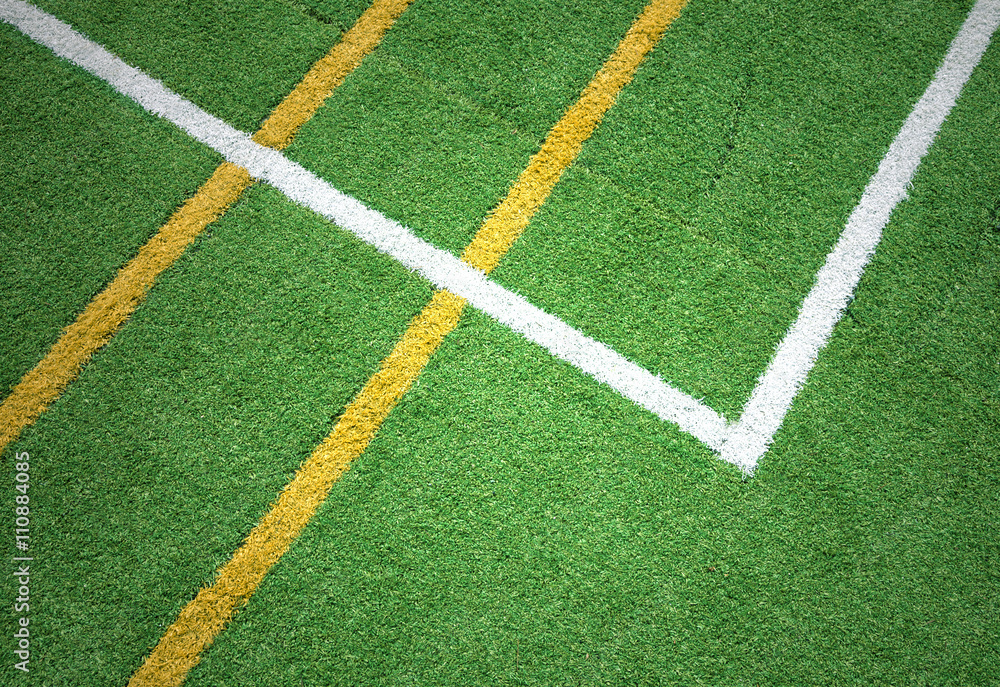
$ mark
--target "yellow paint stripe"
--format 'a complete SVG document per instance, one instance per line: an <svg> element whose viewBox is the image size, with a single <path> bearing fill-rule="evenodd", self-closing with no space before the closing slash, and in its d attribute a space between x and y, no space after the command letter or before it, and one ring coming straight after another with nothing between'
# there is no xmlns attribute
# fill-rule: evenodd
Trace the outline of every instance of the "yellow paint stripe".
<svg viewBox="0 0 1000 687"><path fill-rule="evenodd" d="M23 377L0 407L0 451L10 443L48 407L76 377L82 367L97 350L107 343L139 305L158 275L175 261L208 224L216 220L252 182L247 171L224 162L193 197L187 201L118 273L113 281L87 305L76 321L65 329L56 343L39 363Z"/></svg>
<svg viewBox="0 0 1000 687"><path fill-rule="evenodd" d="M27 373L0 406L0 452L17 438L23 429L33 423L76 377L93 354L110 340L144 299L159 274L172 265L207 225L219 218L253 181L246 171L229 163L223 163L193 197L181 207L118 273L112 282L84 310L74 323L65 329L56 343L37 366ZM313 66L300 83L274 111L254 138L259 143L281 149L288 145L299 128L308 121L327 97L378 43L387 31L412 0L376 0L328 54Z"/></svg>
<svg viewBox="0 0 1000 687"><path fill-rule="evenodd" d="M439 291L409 326L398 344L349 406L328 437L312 454L227 564L220 569L212 586L203 588L181 612L128 685L178 686L238 608L245 604L272 566L279 560L325 500L333 484L349 469L351 462L363 452L397 402L411 386L446 335L458 325L466 300L445 291ZM620 45L575 104L554 127L509 194L486 221L462 258L483 271L492 271L549 193L641 62L679 12L687 0L654 0L634 23Z"/></svg>
<svg viewBox="0 0 1000 687"><path fill-rule="evenodd" d="M278 561L318 509L332 486L349 467L351 461L362 453L388 414L417 377L446 334L457 324L464 302L447 291L437 293L422 313L413 320L401 340L351 404L328 437L313 453L228 563L221 568L214 583L201 591L182 611L129 683L130 687L153 685L161 687L181 684L187 671L198 662L201 652L225 626L235 610L246 603L270 568Z"/></svg>
<svg viewBox="0 0 1000 687"><path fill-rule="evenodd" d="M352 28L344 34L338 44L307 73L300 83L273 112L253 138L257 143L281 150L287 146L300 126L309 119L333 90L341 84L348 74L360 64L363 58L375 48L396 20L414 0L377 0L361 16Z"/></svg>
<svg viewBox="0 0 1000 687"><path fill-rule="evenodd" d="M461 257L464 261L488 273L496 267L550 193L566 168L572 163L621 90L632 78L639 65L683 8L688 0L653 0L633 24L613 54L582 93L580 98L565 114L551 131L539 151L534 155L505 198L484 223Z"/></svg>

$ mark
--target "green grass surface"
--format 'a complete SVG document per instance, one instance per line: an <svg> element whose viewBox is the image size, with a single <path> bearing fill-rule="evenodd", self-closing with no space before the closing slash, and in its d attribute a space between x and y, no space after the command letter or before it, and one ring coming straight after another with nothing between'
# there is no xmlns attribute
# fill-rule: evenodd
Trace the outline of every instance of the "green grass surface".
<svg viewBox="0 0 1000 687"><path fill-rule="evenodd" d="M357 2L344 3L321 20L309 13L305 5L289 2L240 2L236 0L176 0L152 3L128 0L93 3L76 0L49 0L36 5L60 18L132 65L161 80L165 85L243 131L254 132L314 63L328 51L343 32L352 25L365 7Z"/></svg>
<svg viewBox="0 0 1000 687"><path fill-rule="evenodd" d="M1000 448L1000 141L1000 49L990 48L898 209L852 303L756 473L749 481L695 440L471 309L302 535L188 677L188 685L571 685L986 685L1000 675L998 452ZM161 277L148 300L57 403L4 454L5 499L13 500L13 452L32 456L32 672L15 684L123 685L180 609L229 557L433 292L428 284L265 186L256 186ZM854 5L691 0L498 271L496 279L735 419L892 138L926 85L972 2L873 0ZM301 133L288 155L440 247L458 253L642 8L505 2L486 12L471 3L419 0ZM4 198L0 206L5 314L0 379L8 386L43 355L58 331L210 173L218 157L1 26ZM251 131L364 8L362 3L306 1L121 7L56 1L41 5L230 123ZM16 595L11 576L2 575L4 605Z"/></svg>
<svg viewBox="0 0 1000 687"><path fill-rule="evenodd" d="M75 683L125 681L136 666L137 649L156 642L164 627L162 619L177 613L179 601L211 579L296 469L328 432L332 421L395 343L400 328L429 298L431 289L383 256L334 231L309 213L284 202L275 190L258 186L196 244L160 282L142 309L47 416L54 424L50 436L42 425L27 430L17 448L36 457L32 488L34 552L40 562L38 608L73 608L80 615L68 624L57 614L35 614L39 636L37 672ZM81 651L105 657L97 666L75 660Z"/></svg>
<svg viewBox="0 0 1000 687"><path fill-rule="evenodd" d="M0 166L3 170L3 198L0 202L0 273L3 290L0 327L5 333L3 351L0 357L0 388L5 395L54 343L58 335L172 213L211 173L219 159L169 124L154 119L85 74L59 67L60 61L47 50L31 42L5 23L1 25L5 63L18 68L0 70L0 138ZM71 96L73 108L64 104Z"/></svg>

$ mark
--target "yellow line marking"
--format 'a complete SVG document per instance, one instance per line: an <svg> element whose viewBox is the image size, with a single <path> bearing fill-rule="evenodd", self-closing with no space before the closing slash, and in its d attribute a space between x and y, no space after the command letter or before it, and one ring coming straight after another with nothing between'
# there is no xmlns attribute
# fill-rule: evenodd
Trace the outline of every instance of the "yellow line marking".
<svg viewBox="0 0 1000 687"><path fill-rule="evenodd" d="M24 376L0 406L0 452L15 439L25 427L33 423L76 377L83 366L95 352L108 342L139 305L159 274L173 263L206 226L217 219L252 182L247 171L224 162L193 197L186 201L161 228L118 273L113 281L89 303L74 323L65 328L59 339L40 362Z"/></svg>
<svg viewBox="0 0 1000 687"><path fill-rule="evenodd" d="M621 90L632 78L639 65L670 25L679 15L687 0L653 0L632 25L614 53L584 90L579 99L552 129L538 152L534 155L505 198L484 223L462 256L463 260L488 273L495 268L550 193L566 168L572 163Z"/></svg>
<svg viewBox="0 0 1000 687"><path fill-rule="evenodd" d="M24 428L32 424L78 375L91 356L111 339L144 299L157 277L180 257L188 245L211 223L222 216L252 182L246 170L224 162L193 197L186 202L117 274L112 282L87 306L74 323L65 328L57 342L37 365L25 375L0 406L0 453L18 437ZM299 84L273 112L254 137L258 143L280 149L288 145L299 128L308 121L327 97L379 42L387 31L412 0L376 0L326 56L314 65Z"/></svg>
<svg viewBox="0 0 1000 687"><path fill-rule="evenodd" d="M341 84L348 74L361 64L362 59L376 47L393 24L413 0L376 0L330 52L313 66L300 83L273 112L253 138L259 144L282 150L289 144L298 128L311 117L333 90Z"/></svg>
<svg viewBox="0 0 1000 687"><path fill-rule="evenodd" d="M203 651L225 627L237 609L245 605L272 566L280 559L323 503L334 483L348 470L352 461L361 455L389 413L415 381L446 335L458 325L466 300L447 291L438 291L419 315L412 320L402 338L355 399L349 405L327 438L311 455L230 560L219 571L212 585L203 589L185 607L129 683L129 687L180 685ZM465 261L488 273L496 266L552 190L565 168L576 158L582 146L645 57L686 4L686 0L653 0L632 26L612 56L554 128L504 200L487 219L463 255Z"/></svg>
<svg viewBox="0 0 1000 687"><path fill-rule="evenodd" d="M221 568L214 583L203 589L185 607L129 683L130 687L145 685L169 686L180 685L189 669L199 661L201 652L224 627L236 609L246 603L270 568L278 561L316 512L332 486L349 467L351 461L362 453L388 414L416 378L447 332L456 326L462 310L463 300L442 290L436 294L424 311L413 320L401 340L345 412L331 433L300 468L296 475L228 563Z"/></svg>

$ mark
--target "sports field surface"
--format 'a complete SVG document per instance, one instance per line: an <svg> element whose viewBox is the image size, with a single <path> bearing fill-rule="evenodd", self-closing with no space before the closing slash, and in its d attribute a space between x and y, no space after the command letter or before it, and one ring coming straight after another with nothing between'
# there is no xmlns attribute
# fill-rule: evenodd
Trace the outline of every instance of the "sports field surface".
<svg viewBox="0 0 1000 687"><path fill-rule="evenodd" d="M624 0L617 2L422 0L0 0L0 492L4 515L0 685L1000 685L1000 46L1000 0Z"/></svg>

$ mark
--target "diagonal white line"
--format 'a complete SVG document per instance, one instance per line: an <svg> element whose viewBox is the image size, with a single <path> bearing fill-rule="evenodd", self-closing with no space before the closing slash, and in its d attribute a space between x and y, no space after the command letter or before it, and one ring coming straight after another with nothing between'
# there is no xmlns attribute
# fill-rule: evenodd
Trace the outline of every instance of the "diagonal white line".
<svg viewBox="0 0 1000 687"><path fill-rule="evenodd" d="M865 190L861 200L852 213L838 242L817 274L814 286L803 302L798 318L787 333L744 408L743 414L720 452L722 458L737 465L750 475L772 441L794 399L848 304L866 266L874 254L882 233L896 205L907 197L907 190L921 161L988 45L1000 21L1000 0L979 0L974 6L948 51L933 80L910 114Z"/></svg>
<svg viewBox="0 0 1000 687"><path fill-rule="evenodd" d="M253 177L267 181L294 201L308 207L418 273L436 285L466 299L472 305L661 418L674 423L715 450L721 449L730 428L720 414L644 369L501 286L451 254L420 239L408 229L346 195L275 150L254 143L248 135L213 117L139 70L128 65L60 20L20 0L0 0L0 18L58 55L97 76L153 114L167 119L222 155L228 161L246 169Z"/></svg>
<svg viewBox="0 0 1000 687"><path fill-rule="evenodd" d="M92 73L151 112L169 120L234 163L276 187L293 200L317 212L436 284L468 300L472 305L664 419L672 422L751 475L770 442L848 303L896 205L906 197L906 188L1000 22L1000 0L979 0L973 8L928 89L912 111L869 184L801 308L799 314L753 392L737 425L729 426L721 415L635 364L492 281L477 270L415 236L412 232L339 191L276 151L254 143L248 135L215 118L71 29L68 25L20 0L0 0L0 18L62 57Z"/></svg>

